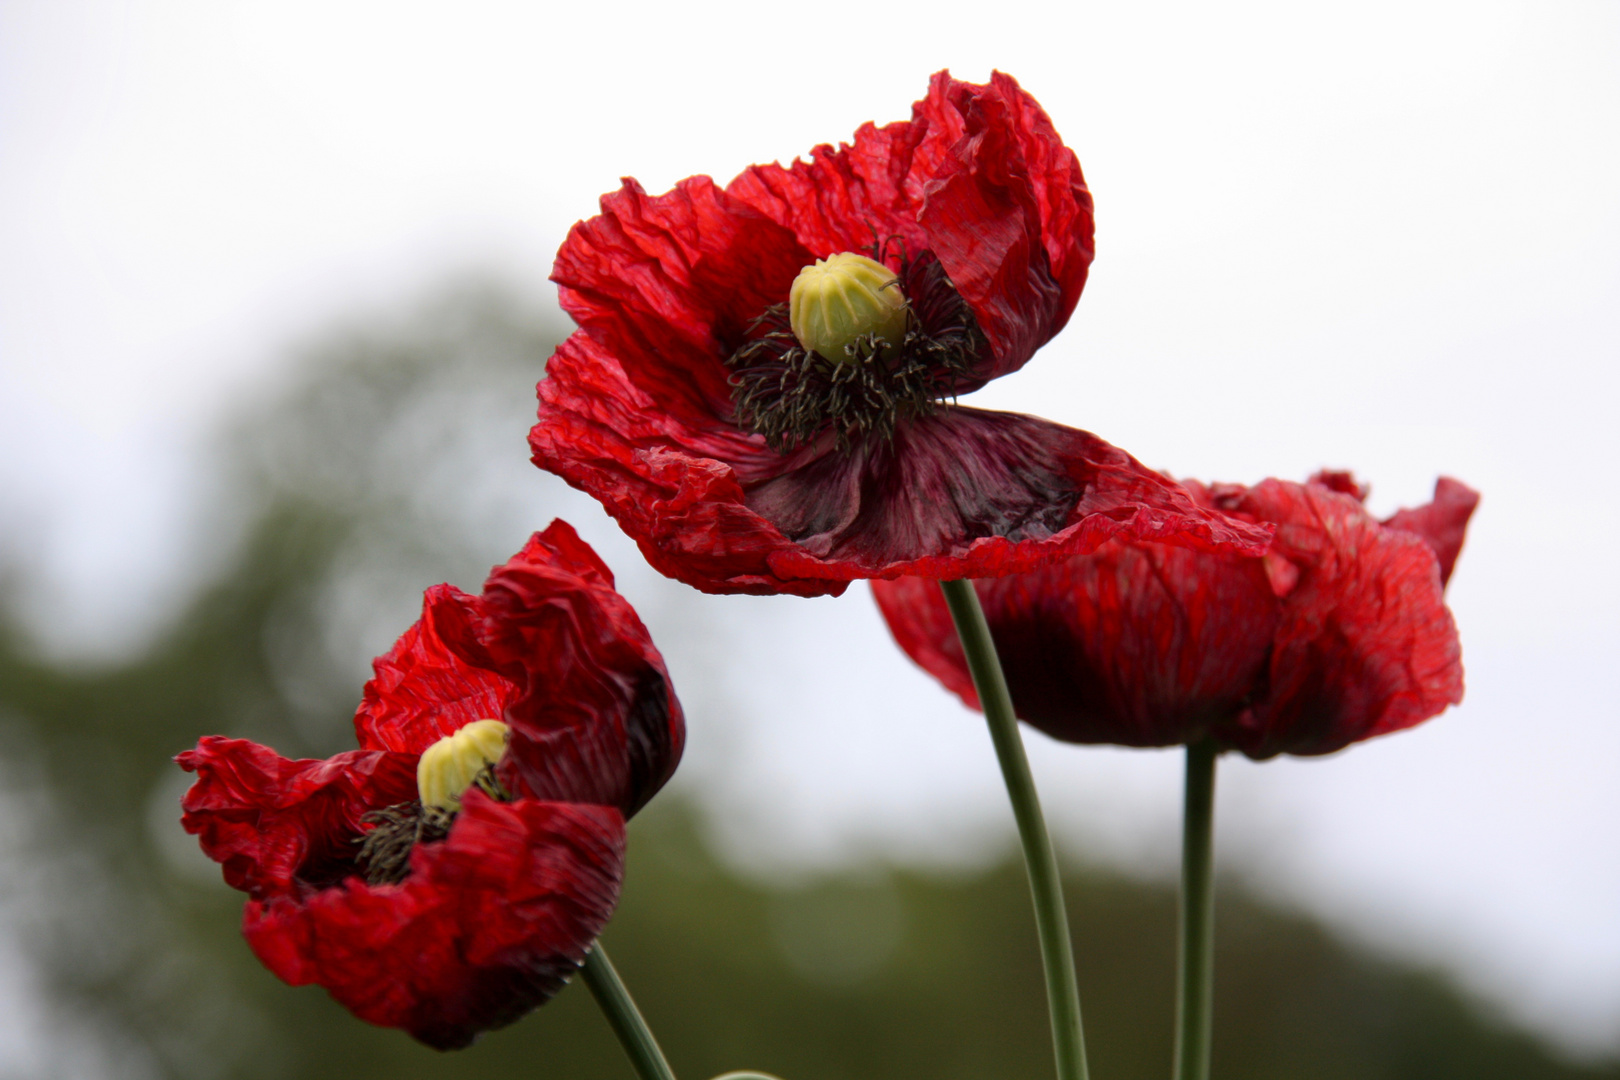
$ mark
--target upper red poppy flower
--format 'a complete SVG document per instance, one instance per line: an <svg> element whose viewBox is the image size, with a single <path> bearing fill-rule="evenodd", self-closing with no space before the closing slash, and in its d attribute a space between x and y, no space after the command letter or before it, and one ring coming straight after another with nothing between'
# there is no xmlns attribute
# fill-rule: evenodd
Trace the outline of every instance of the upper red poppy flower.
<svg viewBox="0 0 1620 1080"><path fill-rule="evenodd" d="M837 594L853 579L913 574L934 578L982 577L1029 569L1120 535L1259 552L1266 536L1198 506L1178 487L1095 436L1031 417L958 407L948 400L1018 368L1066 324L1084 284L1092 255L1092 203L1078 163L1036 101L1003 73L978 86L939 73L908 121L857 130L852 144L816 147L808 162L752 166L723 189L701 175L653 197L632 180L601 200L602 214L573 227L553 267L561 302L580 327L549 360L531 443L535 462L600 499L657 569L708 592Z"/></svg>
<svg viewBox="0 0 1620 1080"><path fill-rule="evenodd" d="M1379 523L1360 504L1366 493L1347 473L1321 473L1306 485L1270 479L1256 486L1188 484L1202 502L1248 520L1277 526L1270 554L1258 559L1119 538L1094 552L1027 574L976 583L1020 717L1058 739L1156 747L1194 741L1207 733L1252 757L1329 753L1356 741L1414 725L1462 699L1463 683L1457 632L1442 595L1479 495L1453 479L1440 479L1432 502ZM874 582L875 596L901 648L972 707L979 706L944 600L933 581Z"/></svg>
<svg viewBox="0 0 1620 1080"><path fill-rule="evenodd" d="M684 722L660 655L596 554L559 520L491 575L479 597L442 585L427 591L422 617L376 665L354 722L360 748L326 760L289 760L249 741L210 736L175 760L199 778L182 800L184 826L223 867L227 883L249 894L242 930L261 962L291 985L318 983L363 1020L403 1029L440 1049L465 1046L480 1032L513 1021L554 994L580 963L617 903L624 852L624 820L651 797L674 770L684 742Z"/></svg>

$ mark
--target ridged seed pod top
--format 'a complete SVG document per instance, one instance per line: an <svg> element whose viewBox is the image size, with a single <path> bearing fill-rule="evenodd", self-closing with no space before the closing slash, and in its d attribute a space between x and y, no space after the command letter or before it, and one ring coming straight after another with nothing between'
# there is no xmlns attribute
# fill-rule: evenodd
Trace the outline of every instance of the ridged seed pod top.
<svg viewBox="0 0 1620 1080"><path fill-rule="evenodd" d="M419 797L422 805L453 811L459 809L462 796L487 766L497 763L504 754L509 736L508 725L493 719L481 719L469 723L451 735L440 739L425 750L419 759L417 772Z"/></svg>
<svg viewBox="0 0 1620 1080"><path fill-rule="evenodd" d="M802 269L792 284L789 297L790 327L803 347L834 363L852 362L856 358L849 347L868 334L889 344L889 352L904 341L907 325L907 306L895 273L868 256L841 251Z"/></svg>

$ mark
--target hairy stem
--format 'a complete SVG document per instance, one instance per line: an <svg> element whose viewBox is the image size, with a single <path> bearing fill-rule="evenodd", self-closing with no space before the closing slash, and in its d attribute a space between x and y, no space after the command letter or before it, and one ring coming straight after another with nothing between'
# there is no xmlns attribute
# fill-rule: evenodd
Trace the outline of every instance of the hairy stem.
<svg viewBox="0 0 1620 1080"><path fill-rule="evenodd" d="M1058 1080L1084 1080L1088 1077L1072 944L1055 854L1045 824L1019 731L1009 692L981 606L970 580L941 582L990 731L1014 813L1028 871L1045 974Z"/></svg>
<svg viewBox="0 0 1620 1080"><path fill-rule="evenodd" d="M1173 1072L1174 1080L1208 1080L1212 1023L1213 970L1213 810L1217 745L1207 738L1186 748L1183 846L1179 920L1176 1039Z"/></svg>
<svg viewBox="0 0 1620 1080"><path fill-rule="evenodd" d="M587 955L581 970L587 985L631 1061L640 1080L675 1080L675 1076L650 1030L604 950L599 940Z"/></svg>

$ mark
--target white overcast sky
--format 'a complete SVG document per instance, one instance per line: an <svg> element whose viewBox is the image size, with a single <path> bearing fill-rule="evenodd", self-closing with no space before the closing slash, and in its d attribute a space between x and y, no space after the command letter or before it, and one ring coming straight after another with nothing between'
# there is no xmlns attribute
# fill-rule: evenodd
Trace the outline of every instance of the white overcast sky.
<svg viewBox="0 0 1620 1080"><path fill-rule="evenodd" d="M28 556L56 600L43 627L61 647L105 651L149 625L154 598L184 578L185 538L207 466L196 458L209 429L239 399L272 384L286 345L357 309L387 309L464 268L492 268L539 292L562 234L625 174L658 191L691 172L718 177L848 136L861 121L902 119L938 67L978 81L999 66L1036 94L1080 157L1098 202L1098 262L1073 324L1026 369L977 394L977 403L1035 412L1098 432L1155 466L1210 479L1299 478L1323 465L1353 467L1374 485L1375 510L1423 500L1437 473L1458 475L1486 496L1450 593L1464 637L1468 702L1428 726L1324 760L1228 765L1221 776L1221 851L1260 886L1394 952L1447 964L1491 1000L1576 1049L1620 1051L1620 579L1614 485L1620 376L1620 5L1605 2L1261 4L991 3L580 4L4 0L0 19L0 542ZM979 724L893 654L863 587L839 602L704 600L701 606L734 641L739 669L685 696L726 695L759 718L746 730L707 735L695 710L692 767L743 857L833 861L871 850L945 860L1002 836L1006 814ZM1172 861L1179 765L1174 754L1073 749L1029 739L1060 835L1153 873ZM583 498L569 513L621 568L636 555ZM631 566L624 577L656 613L661 587Z"/></svg>

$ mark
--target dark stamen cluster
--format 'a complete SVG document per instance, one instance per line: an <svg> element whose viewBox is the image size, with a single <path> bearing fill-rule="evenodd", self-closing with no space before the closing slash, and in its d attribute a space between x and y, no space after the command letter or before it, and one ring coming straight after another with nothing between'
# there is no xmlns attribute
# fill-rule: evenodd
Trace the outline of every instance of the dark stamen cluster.
<svg viewBox="0 0 1620 1080"><path fill-rule="evenodd" d="M442 840L448 835L456 813L436 806L426 807L414 800L363 814L361 822L375 826L353 841L360 845L356 859L369 885L396 884L409 875L409 855L417 844ZM474 785L498 801L511 801L511 797L497 779L492 765L487 765L474 780Z"/></svg>
<svg viewBox="0 0 1620 1080"><path fill-rule="evenodd" d="M802 347L791 330L787 304L772 305L752 323L748 340L729 359L737 424L764 437L772 449L786 454L831 428L841 449L874 435L890 439L899 420L929 414L971 380L985 342L973 315L931 251L903 259L899 278L909 309L907 334L898 349L885 350L883 342L869 334L847 346L848 362L834 363Z"/></svg>

